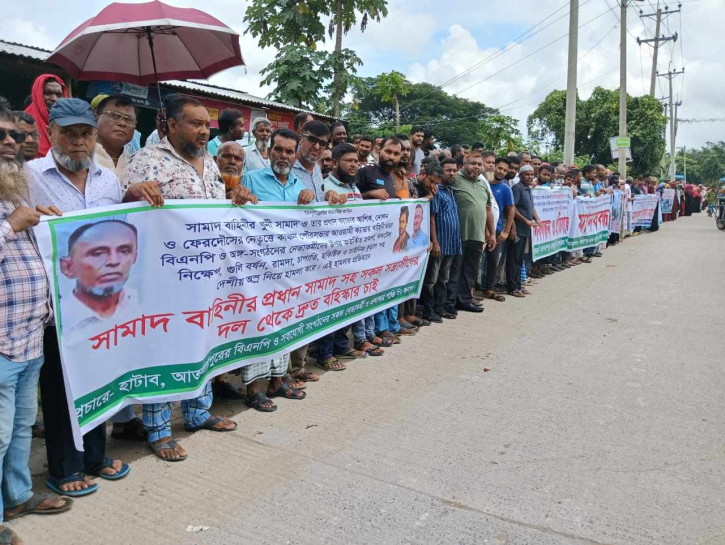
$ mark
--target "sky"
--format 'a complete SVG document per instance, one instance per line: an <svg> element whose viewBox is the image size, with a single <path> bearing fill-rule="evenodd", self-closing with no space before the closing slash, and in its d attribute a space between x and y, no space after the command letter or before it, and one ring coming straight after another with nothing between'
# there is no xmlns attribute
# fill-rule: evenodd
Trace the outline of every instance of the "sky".
<svg viewBox="0 0 725 545"><path fill-rule="evenodd" d="M519 127L525 135L526 119L553 89L566 89L569 13L569 0L482 0L475 2L464 0L388 0L389 15L379 23L370 21L364 34L356 27L344 38L343 47L353 48L364 63L358 75L371 76L397 69L413 81L442 85L446 92L479 101L519 120ZM725 118L725 58L725 35L720 31L720 17L713 16L725 11L725 0L681 0L682 12L666 17L660 33L669 36L677 32L680 39L660 45L658 68L661 73L685 68L685 74L672 79L675 99L682 101L677 117L686 120ZM619 88L619 7L616 0L579 0L578 86L580 97L587 99L596 86L612 89ZM14 2L4 8L5 23L0 38L52 50L70 31L108 4L98 0L72 0L59 12L57 2L49 0ZM233 68L213 77L210 82L264 97L271 89L262 85L260 72L274 57L276 50L259 48L254 38L245 33L244 12L248 0L206 0L203 4L189 0L166 0L177 6L201 8L238 31L246 67ZM640 20L638 12L654 13L658 0L630 0L627 19L627 90L632 96L649 93L653 49L647 44L638 45L635 38L652 38L654 31L653 19ZM697 147L725 139L725 120L712 122L682 123L678 126L677 146ZM668 81L658 77L656 98L669 97ZM677 1L666 5L676 11ZM332 48L330 40L321 47Z"/></svg>

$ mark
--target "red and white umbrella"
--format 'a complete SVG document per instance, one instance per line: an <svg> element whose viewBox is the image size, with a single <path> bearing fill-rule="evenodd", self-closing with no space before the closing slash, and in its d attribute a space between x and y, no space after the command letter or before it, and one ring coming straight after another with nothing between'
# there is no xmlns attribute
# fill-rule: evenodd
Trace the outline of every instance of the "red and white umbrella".
<svg viewBox="0 0 725 545"><path fill-rule="evenodd" d="M49 61L62 67L74 78L80 80L105 80L120 81L143 85L169 80L203 79L230 67L244 65L237 33L212 16L193 8L178 8L157 1L137 4L114 2L70 33L49 57Z"/></svg>

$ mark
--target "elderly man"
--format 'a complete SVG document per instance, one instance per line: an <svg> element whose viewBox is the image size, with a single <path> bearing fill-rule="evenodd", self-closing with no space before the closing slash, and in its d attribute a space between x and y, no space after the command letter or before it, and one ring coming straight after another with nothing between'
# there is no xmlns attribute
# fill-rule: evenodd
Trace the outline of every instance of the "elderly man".
<svg viewBox="0 0 725 545"><path fill-rule="evenodd" d="M130 152L126 149L126 145L133 139L138 116L138 111L129 98L121 96L109 96L100 100L94 110L98 121L97 142L95 153L95 160L98 165L113 171L120 180L123 176L126 168L131 158Z"/></svg>
<svg viewBox="0 0 725 545"><path fill-rule="evenodd" d="M472 292L480 267L484 245L493 250L496 243L492 209L492 197L487 185L479 178L483 169L483 159L481 154L473 153L466 156L463 168L457 175L452 187L456 202L460 223L462 247L462 255L456 257L451 266L451 277L447 287L448 295L445 310L451 314L457 314L457 310L480 313L484 310L474 303Z"/></svg>
<svg viewBox="0 0 725 545"><path fill-rule="evenodd" d="M266 168L270 166L269 155L269 139L272 132L272 126L270 121L263 117L257 117L252 124L251 131L255 139L254 143L244 147L245 156L244 175L248 172Z"/></svg>
<svg viewBox="0 0 725 545"><path fill-rule="evenodd" d="M26 162L32 160L37 156L39 148L39 137L38 128L34 118L28 113L20 111L13 112L17 118L17 127L20 132L24 133L25 136L22 142L16 142L19 146L19 150L18 159L22 162Z"/></svg>
<svg viewBox="0 0 725 545"><path fill-rule="evenodd" d="M158 206L163 205L164 199L187 199L191 198L214 199L231 198L234 204L244 204L252 200L249 191L241 185L237 185L227 196L216 164L206 149L210 132L210 120L208 112L201 103L191 97L178 95L167 103L167 136L157 145L144 148L134 156L126 171L122 185L128 188L126 200L151 200ZM148 434L149 445L156 455L165 461L180 461L186 459L187 453L176 440L172 438L170 421L171 402L145 405L143 412L143 421ZM213 398L211 384L207 383L200 397L181 401L186 431L208 430L218 432L227 432L235 429L237 424L226 418L212 416L209 412Z"/></svg>
<svg viewBox="0 0 725 545"><path fill-rule="evenodd" d="M225 109L220 112L218 119L218 126L221 134L213 139L207 144L207 148L211 155L217 157L218 150L223 143L239 141L244 137L244 117L242 111L235 109Z"/></svg>
<svg viewBox="0 0 725 545"><path fill-rule="evenodd" d="M64 213L91 207L117 204L121 202L121 192L117 177L112 171L97 165L94 159L97 139L97 121L89 104L79 99L62 98L55 103L49 114L49 136L52 150L45 157L26 163L26 169L31 179L30 192L32 204L46 206L56 204ZM73 496L83 496L96 491L100 486L85 475L95 475L110 480L117 480L128 474L130 467L119 460L112 460L105 457L105 422L83 436L84 451L75 450L56 330L53 325L46 329L44 337L44 351L45 363L40 374L40 389L46 435L49 477L46 481L47 486L58 493Z"/></svg>
<svg viewBox="0 0 725 545"><path fill-rule="evenodd" d="M27 178L16 156L16 144L14 137L18 132L16 116L8 109L0 105L0 273L4 286L0 296L0 459L2 490L0 498L0 543L20 543L19 536L1 523L31 513L49 514L64 512L72 506L72 500L40 493L33 493L31 475L28 465L31 448L31 429L37 413L37 397L38 379L43 361L43 328L51 313L48 281L30 228L38 224L41 213L55 213L40 206L36 212L27 206L28 184Z"/></svg>
<svg viewBox="0 0 725 545"><path fill-rule="evenodd" d="M40 139L38 157L42 157L46 155L51 145L48 136L48 125L49 113L55 102L61 98L68 96L68 91L64 82L59 76L51 74L44 74L35 79L32 87L31 96L32 101L25 111L33 117L37 125Z"/></svg>

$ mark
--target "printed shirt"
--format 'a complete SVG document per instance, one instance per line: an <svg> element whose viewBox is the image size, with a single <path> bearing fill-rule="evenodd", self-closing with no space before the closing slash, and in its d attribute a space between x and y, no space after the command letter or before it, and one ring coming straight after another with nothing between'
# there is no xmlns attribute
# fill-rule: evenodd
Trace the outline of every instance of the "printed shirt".
<svg viewBox="0 0 725 545"><path fill-rule="evenodd" d="M323 188L323 193L331 190L341 194L345 194L348 201L362 200L362 196L356 185L353 182L349 184L344 184L331 173L324 179Z"/></svg>
<svg viewBox="0 0 725 545"><path fill-rule="evenodd" d="M6 219L16 209L15 205L8 201L0 200L0 355L12 361L21 362L32 360L41 356L44 325L50 315L49 286L42 260L38 252L31 229L16 234Z"/></svg>
<svg viewBox="0 0 725 545"><path fill-rule="evenodd" d="M461 241L469 240L481 242L485 242L485 236L487 213L491 213L491 206L492 198L487 186L480 179L470 180L460 171L456 176L452 189L455 197L460 221Z"/></svg>
<svg viewBox="0 0 725 545"><path fill-rule="evenodd" d="M534 219L533 213L534 209L532 191L532 187L527 187L522 183L518 183L512 190L515 205L518 212L527 219L531 221ZM521 237L529 237L531 229L528 225L518 220L515 219L517 235Z"/></svg>
<svg viewBox="0 0 725 545"><path fill-rule="evenodd" d="M324 183L320 167L315 162L312 174L307 170L298 159L295 162L292 168L292 173L294 173L295 177L303 183L306 189L313 191L315 195L315 200L319 202L325 202L323 187Z"/></svg>
<svg viewBox="0 0 725 545"><path fill-rule="evenodd" d="M122 180L126 168L131 159L132 155L125 147L116 164L115 165L112 158L101 144L97 143L96 145L94 159L97 165L105 168L115 173L119 180Z"/></svg>
<svg viewBox="0 0 725 545"><path fill-rule="evenodd" d="M157 181L163 197L167 199L226 199L225 186L221 181L218 169L211 155L206 150L203 157L204 165L203 176L200 176L196 169L174 149L168 139L164 138L159 144L151 147L146 147L134 155L126 170L122 184L124 191L130 184L148 181Z"/></svg>
<svg viewBox="0 0 725 545"><path fill-rule="evenodd" d="M498 183L490 184L491 191L496 202L497 202L499 210L499 217L496 226L497 234L503 230L505 221L505 209L509 206L514 206L513 194L511 189L503 179Z"/></svg>
<svg viewBox="0 0 725 545"><path fill-rule="evenodd" d="M396 192L396 185L392 174L384 172L378 165L369 165L358 170L356 176L356 183L361 193L364 194L367 192L380 189L384 189L388 194L390 198L395 198Z"/></svg>
<svg viewBox="0 0 725 545"><path fill-rule="evenodd" d="M255 144L252 144L243 148L245 153L245 160L243 174L248 172L266 168L270 166L270 161L262 156Z"/></svg>
<svg viewBox="0 0 725 545"><path fill-rule="evenodd" d="M437 193L433 198L431 202L431 213L435 214L435 224L437 240L443 255L462 255L462 250L459 217L455 198L451 189L443 184L439 184Z"/></svg>
<svg viewBox="0 0 725 545"><path fill-rule="evenodd" d="M42 205L46 206L55 205L63 212L67 212L94 207L115 205L122 201L122 192L115 173L94 163L88 170L84 194L58 169L52 152L42 158L27 162L25 167L30 179L30 194L32 206Z"/></svg>
<svg viewBox="0 0 725 545"><path fill-rule="evenodd" d="M271 167L266 168L245 173L240 183L247 188L261 201L267 201L288 202L297 203L299 195L302 191L306 189L305 185L297 178L293 172L290 172L287 183L283 185L277 178Z"/></svg>

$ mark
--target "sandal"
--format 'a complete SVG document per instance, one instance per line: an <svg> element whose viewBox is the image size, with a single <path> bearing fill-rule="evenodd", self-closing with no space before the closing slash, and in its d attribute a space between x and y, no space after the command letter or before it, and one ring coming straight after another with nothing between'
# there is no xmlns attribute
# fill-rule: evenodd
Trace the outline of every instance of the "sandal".
<svg viewBox="0 0 725 545"><path fill-rule="evenodd" d="M401 341L399 337L389 331L387 331L381 335L383 339L391 340L390 341L392 346L393 345L401 344Z"/></svg>
<svg viewBox="0 0 725 545"><path fill-rule="evenodd" d="M281 386L277 390L273 391L267 391L267 397L271 398L276 397L283 397L288 399L299 400L303 400L306 396L306 392L303 392L298 389L291 387L287 382L282 382Z"/></svg>
<svg viewBox="0 0 725 545"><path fill-rule="evenodd" d="M303 382L315 382L320 380L320 376L304 368L295 372L291 375L293 379ZM297 389L301 389L298 386Z"/></svg>
<svg viewBox="0 0 725 545"><path fill-rule="evenodd" d="M113 439L135 441L147 441L147 433L140 418L137 417L123 424L123 432L112 431L111 436Z"/></svg>
<svg viewBox="0 0 725 545"><path fill-rule="evenodd" d="M416 335L416 330L411 328L407 328L401 327L401 328L398 333L399 335L403 335L410 336Z"/></svg>
<svg viewBox="0 0 725 545"><path fill-rule="evenodd" d="M76 473L64 478L58 478L50 476L46 479L45 483L48 488L59 495L74 497L82 497L93 493L97 491L100 486L96 483L93 484L84 489L72 491L63 491L60 487L66 484L79 481L84 481L84 475L81 473Z"/></svg>
<svg viewBox="0 0 725 545"><path fill-rule="evenodd" d="M0 545L13 545L19 541L19 537L13 530L8 527L3 526L0 532Z"/></svg>
<svg viewBox="0 0 725 545"><path fill-rule="evenodd" d="M483 296L487 299L491 299L496 301L501 302L505 301L505 297L502 295L498 294L492 290L486 290Z"/></svg>
<svg viewBox="0 0 725 545"><path fill-rule="evenodd" d="M399 320L398 322L401 328L406 329L414 329L415 326L406 320Z"/></svg>
<svg viewBox="0 0 725 545"><path fill-rule="evenodd" d="M38 509L39 505L44 501L50 499L56 499L57 496L44 493L34 493L29 500L20 506L16 506L23 508L18 512L11 515L4 514L3 516L5 521L13 520L27 515L34 514L44 515L61 513L69 510L73 504L73 500L69 498L62 498L65 502L63 506L57 508L43 509ZM13 508L7 509L5 510L7 511Z"/></svg>
<svg viewBox="0 0 725 545"><path fill-rule="evenodd" d="M237 424L233 421L234 427L230 429L222 428L214 428L217 424L224 421L224 419L218 416L212 416L204 422L198 426L187 426L185 423L184 427L187 432L195 432L203 430L224 433L233 431L237 428Z"/></svg>
<svg viewBox="0 0 725 545"><path fill-rule="evenodd" d="M324 369L328 371L342 371L346 369L345 365L334 357L332 357L322 362L317 362L317 365Z"/></svg>
<svg viewBox="0 0 725 545"><path fill-rule="evenodd" d="M514 291L508 292L509 295L513 297L520 298L524 298L525 296L520 290L516 290Z"/></svg>
<svg viewBox="0 0 725 545"><path fill-rule="evenodd" d="M368 354L364 351L361 351L357 349L350 348L346 353L339 355L334 356L339 359L352 360L360 358L366 358Z"/></svg>
<svg viewBox="0 0 725 545"><path fill-rule="evenodd" d="M369 341L372 344L376 346L381 347L387 348L392 346L393 345L393 341L389 338L385 337L381 338L379 337L375 337L374 339ZM375 342L375 338L379 339L379 342Z"/></svg>
<svg viewBox="0 0 725 545"><path fill-rule="evenodd" d="M355 342L354 345L355 349L362 351L371 356L381 356L385 353L380 347L376 346L368 341L363 341L361 342ZM370 346L370 348L365 348L366 344Z"/></svg>
<svg viewBox="0 0 725 545"><path fill-rule="evenodd" d="M129 465L125 463L122 463L121 469L117 471L115 475L110 475L102 473L102 469L113 469L113 462L115 461L107 456L104 461L89 468L85 471L86 474L112 481L121 479L128 475L131 469Z"/></svg>
<svg viewBox="0 0 725 545"><path fill-rule="evenodd" d="M166 462L178 462L186 460L188 457L188 455L179 456L178 458L164 458L159 455L159 451L164 450L173 450L177 452L176 448L178 444L177 439L171 439L170 441L154 444L149 442L148 444L156 456Z"/></svg>
<svg viewBox="0 0 725 545"><path fill-rule="evenodd" d="M531 292L530 292L524 288L521 288L520 293L521 293L526 296L527 295L531 295Z"/></svg>
<svg viewBox="0 0 725 545"><path fill-rule="evenodd" d="M251 408L261 412L273 412L277 410L277 406L267 407L261 405L267 402L270 402L271 400L261 392L257 392L251 396L247 396L245 400L246 405Z"/></svg>

